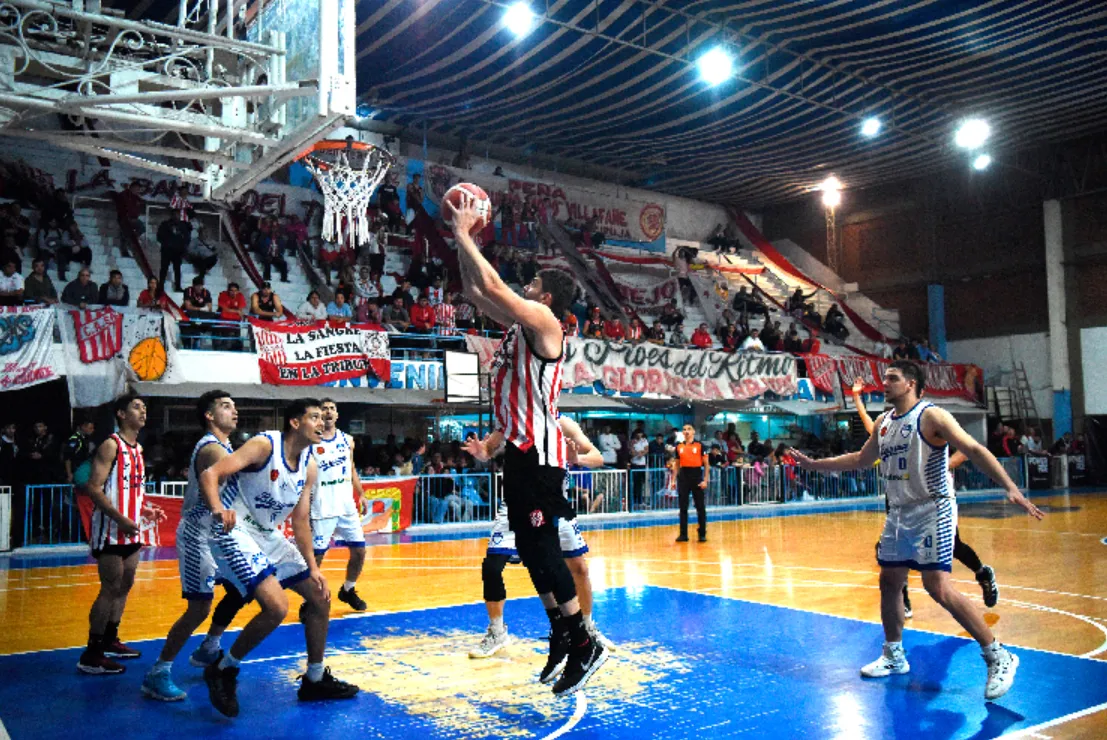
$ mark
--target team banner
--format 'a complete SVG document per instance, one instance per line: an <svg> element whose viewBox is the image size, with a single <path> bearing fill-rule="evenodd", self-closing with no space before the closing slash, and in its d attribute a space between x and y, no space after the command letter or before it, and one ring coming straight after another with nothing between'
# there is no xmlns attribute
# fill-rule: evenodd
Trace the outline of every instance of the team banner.
<svg viewBox="0 0 1107 740"><path fill-rule="evenodd" d="M358 509L365 534L397 532L411 527L413 513L415 489L418 479L415 475L410 477L376 478L362 480L363 493L358 502Z"/></svg>
<svg viewBox="0 0 1107 740"><path fill-rule="evenodd" d="M747 352L735 353L669 348L646 343L635 344L571 337L566 342L562 389L600 384L607 392L630 393L647 393L692 400L745 400L757 398L768 392L791 397L797 390L796 360L792 355ZM482 337L466 336L468 350L479 355L482 368L490 371L499 341Z"/></svg>
<svg viewBox="0 0 1107 740"><path fill-rule="evenodd" d="M159 309L112 307L80 310L69 307L57 307L56 319L61 329L66 361L65 373L69 387L70 401L73 407L91 407L107 403L125 392L127 381L157 381L165 383L183 382L183 374L179 367L177 356L178 332L176 320Z"/></svg>
<svg viewBox="0 0 1107 740"><path fill-rule="evenodd" d="M63 375L63 370L55 365L52 352L55 321L55 312L48 306L12 306L3 308L0 312L0 391L21 389L59 378Z"/></svg>
<svg viewBox="0 0 1107 740"><path fill-rule="evenodd" d="M624 305L629 306L639 315L653 315L660 314L663 308L679 294L679 285L676 278L668 277L668 271L662 272L646 269L624 270L620 264L607 264L608 269L617 288Z"/></svg>
<svg viewBox="0 0 1107 740"><path fill-rule="evenodd" d="M835 385L844 390L851 389L855 379L861 379L864 393L883 393L883 376L892 360L855 356L804 355L809 376L816 388L824 392L832 392ZM983 372L978 366L963 364L933 363L920 363L926 374L925 396L966 401L978 404L983 403Z"/></svg>
<svg viewBox="0 0 1107 740"><path fill-rule="evenodd" d="M161 508L166 516L160 520L143 517L137 522L143 535L143 540L147 545L167 547L175 546L175 537L177 528L180 521L183 498L179 497L154 494L146 494L145 501ZM91 517L94 506L92 498L81 490L75 495L80 517L87 541L91 528Z"/></svg>
<svg viewBox="0 0 1107 740"><path fill-rule="evenodd" d="M317 385L365 377L370 373L386 381L391 377L388 333L359 326L335 327L319 322L307 324L298 322L278 323L251 319L262 383L277 385Z"/></svg>

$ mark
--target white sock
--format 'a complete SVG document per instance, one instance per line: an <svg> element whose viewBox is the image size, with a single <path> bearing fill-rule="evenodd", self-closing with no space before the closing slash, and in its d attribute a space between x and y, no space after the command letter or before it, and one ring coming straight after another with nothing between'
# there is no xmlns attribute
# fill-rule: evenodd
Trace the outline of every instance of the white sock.
<svg viewBox="0 0 1107 740"><path fill-rule="evenodd" d="M151 672L155 673L170 672L172 665L173 661L165 661L159 660L155 662Z"/></svg>
<svg viewBox="0 0 1107 740"><path fill-rule="evenodd" d="M238 668L241 661L233 656L228 650L224 654L222 659L219 664L219 669L232 668Z"/></svg>
<svg viewBox="0 0 1107 740"><path fill-rule="evenodd" d="M348 591L352 590L356 586L356 582L347 580L343 584L342 589Z"/></svg>
<svg viewBox="0 0 1107 740"><path fill-rule="evenodd" d="M221 635L213 635L209 634L204 639L201 645L202 649L215 650L220 649Z"/></svg>
<svg viewBox="0 0 1107 740"><path fill-rule="evenodd" d="M996 639L990 645L982 647L982 652L987 656L997 656L1002 652L1003 648L1001 644Z"/></svg>
<svg viewBox="0 0 1107 740"><path fill-rule="evenodd" d="M506 630L505 626L504 621L502 616L497 618L490 618L490 624L493 630L498 633Z"/></svg>
<svg viewBox="0 0 1107 740"><path fill-rule="evenodd" d="M311 663L309 662L307 666L306 676L308 681L317 682L321 680L324 674L324 666L322 662L316 663Z"/></svg>
<svg viewBox="0 0 1107 740"><path fill-rule="evenodd" d="M590 630L594 630L595 626L591 614L584 614L583 619L584 625Z"/></svg>
<svg viewBox="0 0 1107 740"><path fill-rule="evenodd" d="M902 641L897 641L893 642L887 641L885 643L885 649L890 653L903 652L903 648Z"/></svg>

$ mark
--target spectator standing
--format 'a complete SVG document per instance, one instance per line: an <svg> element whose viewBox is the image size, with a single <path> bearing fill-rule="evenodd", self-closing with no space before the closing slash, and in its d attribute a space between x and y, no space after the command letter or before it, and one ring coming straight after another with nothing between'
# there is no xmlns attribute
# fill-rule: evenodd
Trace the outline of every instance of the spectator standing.
<svg viewBox="0 0 1107 740"><path fill-rule="evenodd" d="M63 290L61 298L62 303L75 306L83 310L89 305L98 303L99 296L97 286L91 279L91 273L88 267L82 267L76 279L68 283Z"/></svg>
<svg viewBox="0 0 1107 740"><path fill-rule="evenodd" d="M434 306L435 314L435 320L439 335L446 336L451 336L457 334L456 327L456 310L454 304L455 297L453 293L447 291L442 302Z"/></svg>
<svg viewBox="0 0 1107 740"><path fill-rule="evenodd" d="M411 182L407 185L405 194L406 218L406 222L410 228L415 216L417 207L421 209L424 197L424 190L421 184L421 175L417 173L412 175Z"/></svg>
<svg viewBox="0 0 1107 740"><path fill-rule="evenodd" d="M150 277L147 282L147 288L140 293L137 302L137 306L141 308L154 308L167 310L169 305L169 299L157 278Z"/></svg>
<svg viewBox="0 0 1107 740"><path fill-rule="evenodd" d="M22 305L24 298L24 279L16 270L16 264L14 260L8 259L3 264L0 274L0 305L9 306Z"/></svg>
<svg viewBox="0 0 1107 740"><path fill-rule="evenodd" d="M113 269L109 274L109 281L100 286L98 296L99 304L122 307L129 305L129 287L123 283L123 274L118 269Z"/></svg>
<svg viewBox="0 0 1107 740"><path fill-rule="evenodd" d="M190 222L181 220L175 216L170 216L161 222L157 231L157 239L160 245L161 259L158 277L159 284L164 286L171 264L175 274L174 291L183 292L181 285L181 269L182 261L187 253L192 236Z"/></svg>
<svg viewBox="0 0 1107 740"><path fill-rule="evenodd" d="M285 232L287 239L286 251L294 254L305 248L309 238L307 226L297 214L290 214L287 218L287 222L285 226Z"/></svg>
<svg viewBox="0 0 1107 740"><path fill-rule="evenodd" d="M353 316L351 306L347 303L343 293L336 292L334 296L334 300L327 305L328 320L343 325L349 324Z"/></svg>
<svg viewBox="0 0 1107 740"><path fill-rule="evenodd" d="M276 266L280 272L282 282L288 283L288 264L284 256L279 232L280 228L275 217L266 217L259 226L259 232L257 244L257 253L263 265L263 279L268 282L271 278L272 267ZM329 270L324 264L324 272L327 283L329 284Z"/></svg>
<svg viewBox="0 0 1107 740"><path fill-rule="evenodd" d="M403 230L404 224L400 209L398 189L396 183L397 174L391 172L385 179L378 190L378 202L381 210L387 219L388 230L397 234Z"/></svg>
<svg viewBox="0 0 1107 740"><path fill-rule="evenodd" d="M649 453L650 444L644 431L637 429L632 434L629 443L629 465L628 474L630 478L632 503L635 510L642 505L642 494L646 481L647 457Z"/></svg>
<svg viewBox="0 0 1107 740"><path fill-rule="evenodd" d="M41 259L35 259L32 263L32 271L25 280L23 297L24 301L49 305L58 304L58 296L55 286L46 271L46 263Z"/></svg>
<svg viewBox="0 0 1107 740"><path fill-rule="evenodd" d="M261 288L251 296L250 313L258 318L269 321L278 321L283 319L284 309L279 297L273 290L269 282L265 282Z"/></svg>
<svg viewBox="0 0 1107 740"><path fill-rule="evenodd" d="M312 290L308 295L306 300L300 306L295 313L299 319L311 321L326 321L328 317L327 305L323 304L317 291Z"/></svg>
<svg viewBox="0 0 1107 740"><path fill-rule="evenodd" d="M13 485L17 483L17 462L20 452L17 440L17 427L15 423L7 422L0 429L0 485ZM22 521L22 516L18 520L14 516L12 521ZM13 497L18 500L20 496Z"/></svg>
<svg viewBox="0 0 1107 740"><path fill-rule="evenodd" d="M45 422L38 421L33 424L31 437L22 448L25 478L26 482L33 484L46 484L56 482L56 462L58 458L54 438Z"/></svg>
<svg viewBox="0 0 1107 740"><path fill-rule="evenodd" d="M120 213L123 220L130 226L133 231L135 239L142 240L145 236L145 225L141 218L145 212L146 202L140 193L141 185L137 182L132 182L123 188L118 197ZM129 242L125 238L121 242L121 256L130 258L130 252L125 245Z"/></svg>
<svg viewBox="0 0 1107 740"><path fill-rule="evenodd" d="M84 418L77 423L62 452L62 457L66 483L83 486L87 483L91 465L91 460L96 447L92 437L95 430L94 421Z"/></svg>
<svg viewBox="0 0 1107 740"><path fill-rule="evenodd" d="M379 275L383 274L385 261L385 252L388 241L388 233L383 222L382 222L373 239L372 235L370 242L367 248L368 256L368 262L371 273Z"/></svg>
<svg viewBox="0 0 1107 740"><path fill-rule="evenodd" d="M439 305L443 301L444 295L443 279L440 277L433 278L432 285L427 289L426 294L429 302L432 307Z"/></svg>
<svg viewBox="0 0 1107 740"><path fill-rule="evenodd" d="M411 331L422 334L428 334L433 332L435 324L435 316L434 309L430 304L427 296L425 294L419 297L418 303L410 310Z"/></svg>
<svg viewBox="0 0 1107 740"><path fill-rule="evenodd" d="M17 201L8 204L0 217L0 234L11 239L13 247L20 251L27 247L30 239L30 222L22 213L21 207Z"/></svg>
<svg viewBox="0 0 1107 740"><path fill-rule="evenodd" d="M610 426L605 426L598 438L598 447L600 451L605 465L610 466L616 465L618 456L618 451L623 447L617 435L613 434Z"/></svg>

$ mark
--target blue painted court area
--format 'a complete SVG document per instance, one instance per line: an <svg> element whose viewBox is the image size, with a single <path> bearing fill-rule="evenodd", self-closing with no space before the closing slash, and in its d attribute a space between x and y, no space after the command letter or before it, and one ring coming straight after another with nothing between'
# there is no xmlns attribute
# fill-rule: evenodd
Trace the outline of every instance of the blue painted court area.
<svg viewBox="0 0 1107 740"><path fill-rule="evenodd" d="M486 625L482 604L338 620L331 625L331 666L338 677L360 684L364 692L354 701L307 705L296 703L294 678L302 668L303 634L298 626L283 626L251 656L240 677L241 716L231 721L212 710L199 671L179 657L174 676L190 695L184 703L162 704L142 698L138 687L161 642L134 643L146 652L122 677L89 677L76 674L77 649L0 657L0 717L13 738L60 737L78 732L84 738L219 736L259 738L301 736L458 738L545 737L564 729L566 738L714 737L991 738L1107 702L1107 663L1024 649L1015 689L996 704L983 702L985 668L974 643L960 638L908 631L906 642L912 673L883 680L861 680L857 670L880 650L881 632L877 625L784 608L653 587L608 590L597 595L596 618L620 648L580 698L557 699L533 679L543 660L545 619L535 598L510 601L506 620L517 641L509 651L487 661L470 660L466 654Z"/></svg>

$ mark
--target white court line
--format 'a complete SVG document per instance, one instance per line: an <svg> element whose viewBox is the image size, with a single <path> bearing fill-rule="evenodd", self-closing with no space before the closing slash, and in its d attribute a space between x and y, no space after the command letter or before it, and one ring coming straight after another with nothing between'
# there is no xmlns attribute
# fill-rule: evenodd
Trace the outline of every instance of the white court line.
<svg viewBox="0 0 1107 740"><path fill-rule="evenodd" d="M1002 736L1004 738L1042 737L1037 733L1041 730L1056 726L1087 716L1107 710L1107 703L1103 703L1083 710L1059 717L1049 721Z"/></svg>
<svg viewBox="0 0 1107 740"><path fill-rule="evenodd" d="M573 713L564 725L553 732L545 736L541 740L553 740L564 735L573 729L580 721L583 718L587 708L587 701L586 697L582 691L578 691L575 695L575 707Z"/></svg>
<svg viewBox="0 0 1107 740"><path fill-rule="evenodd" d="M0 740L11 740L11 738L3 724L2 720L0 720Z"/></svg>

